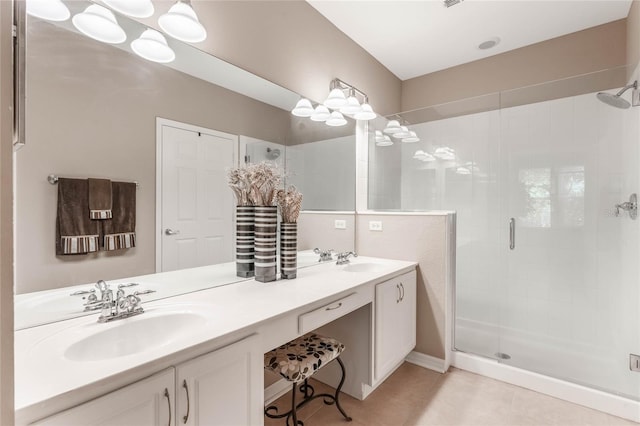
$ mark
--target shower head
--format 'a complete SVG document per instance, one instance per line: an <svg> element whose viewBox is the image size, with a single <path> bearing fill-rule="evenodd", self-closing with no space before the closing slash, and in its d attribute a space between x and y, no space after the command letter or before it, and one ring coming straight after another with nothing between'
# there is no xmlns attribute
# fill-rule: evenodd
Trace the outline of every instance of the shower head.
<svg viewBox="0 0 640 426"><path fill-rule="evenodd" d="M602 92L598 92L597 96L599 100L609 105L617 108L626 109L632 105L627 101L620 96L629 89L632 88L635 90L638 88L638 84L636 80L634 83L626 86L614 95L610 93Z"/></svg>
<svg viewBox="0 0 640 426"><path fill-rule="evenodd" d="M266 147L267 157L268 159L273 160L278 159L281 153L280 149L276 148L277 149L273 149L269 147L267 149Z"/></svg>

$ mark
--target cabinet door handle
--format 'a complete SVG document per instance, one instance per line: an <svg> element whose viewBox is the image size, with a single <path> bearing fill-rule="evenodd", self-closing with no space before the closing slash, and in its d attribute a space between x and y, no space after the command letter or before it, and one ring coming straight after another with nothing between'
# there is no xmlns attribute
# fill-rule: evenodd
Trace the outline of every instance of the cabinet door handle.
<svg viewBox="0 0 640 426"><path fill-rule="evenodd" d="M326 307L325 310L328 311L337 309L341 307L342 306L342 302L339 302L337 306L331 307Z"/></svg>
<svg viewBox="0 0 640 426"><path fill-rule="evenodd" d="M399 284L396 284L397 292L396 304L397 303L401 302L400 301L400 288Z"/></svg>
<svg viewBox="0 0 640 426"><path fill-rule="evenodd" d="M183 420L184 424L186 424L188 420L190 411L190 401L188 388L186 380L183 380L183 385L182 385L185 390L187 399L187 412L185 416L183 416Z"/></svg>
<svg viewBox="0 0 640 426"><path fill-rule="evenodd" d="M510 241L509 246L510 250L514 250L515 248L516 227L515 218L510 218L509 225L509 231Z"/></svg>
<svg viewBox="0 0 640 426"><path fill-rule="evenodd" d="M404 295L405 295L403 283L400 283L400 287L401 293L400 301L403 301L404 299Z"/></svg>
<svg viewBox="0 0 640 426"><path fill-rule="evenodd" d="M167 388L165 388L164 393L164 397L168 398L167 399L169 413L169 417L168 426L171 426L171 422L172 414L171 405L170 396L169 392Z"/></svg>

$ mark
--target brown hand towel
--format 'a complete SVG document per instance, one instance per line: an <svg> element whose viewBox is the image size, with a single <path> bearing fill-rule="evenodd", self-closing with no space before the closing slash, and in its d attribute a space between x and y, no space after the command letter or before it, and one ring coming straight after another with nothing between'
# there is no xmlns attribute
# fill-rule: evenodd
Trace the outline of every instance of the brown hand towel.
<svg viewBox="0 0 640 426"><path fill-rule="evenodd" d="M103 248L108 251L135 247L136 206L136 184L127 182L112 182L112 219L101 221L104 238L103 243Z"/></svg>
<svg viewBox="0 0 640 426"><path fill-rule="evenodd" d="M88 196L88 183L86 179L76 179L58 178L58 198L56 228L56 255L84 254L97 251L99 243L99 223L89 219Z"/></svg>
<svg viewBox="0 0 640 426"><path fill-rule="evenodd" d="M96 179L88 178L88 200L91 219L108 219L112 218L112 188L111 181L107 179Z"/></svg>

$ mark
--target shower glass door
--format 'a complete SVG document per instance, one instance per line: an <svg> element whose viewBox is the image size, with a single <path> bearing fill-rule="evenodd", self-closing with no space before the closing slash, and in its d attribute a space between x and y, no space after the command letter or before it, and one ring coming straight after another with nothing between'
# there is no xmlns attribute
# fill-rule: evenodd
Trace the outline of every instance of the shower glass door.
<svg viewBox="0 0 640 426"><path fill-rule="evenodd" d="M510 249L503 243L506 252L504 294L500 323L500 352L507 364L636 399L640 398L640 374L629 371L629 354L640 349L638 273L639 247L638 220L632 220L626 212L615 216L615 205L628 200L630 194L640 190L640 178L638 174L640 131L640 109L618 109L600 102L594 93L516 106L508 106L524 96L521 90L501 94L501 147L504 175L503 226L506 230L511 217L515 222L515 247ZM525 89L534 93L549 90L544 86ZM575 85L575 80L561 83Z"/></svg>

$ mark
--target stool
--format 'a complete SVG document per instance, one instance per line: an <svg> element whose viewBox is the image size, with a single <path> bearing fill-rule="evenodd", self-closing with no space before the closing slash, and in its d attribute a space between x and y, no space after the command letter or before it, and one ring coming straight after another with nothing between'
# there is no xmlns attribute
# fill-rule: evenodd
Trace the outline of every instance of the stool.
<svg viewBox="0 0 640 426"><path fill-rule="evenodd" d="M339 356L345 347L342 343L334 339L313 333L308 333L281 346L265 354L264 359L264 368L278 374L293 383L292 392L292 409L282 414L277 414L277 406L270 406L264 409L265 415L270 418L281 418L286 417L286 424L289 426L289 419L293 417L293 426L303 425L302 421L297 421L297 410L316 398L322 397L325 404L330 405L334 404L347 421L352 420L341 407L339 401L339 394L345 380L345 368ZM334 359L339 363L342 373L342 377L334 395L326 393L315 395L313 387L307 381L314 373ZM299 387L300 392L303 393L303 400L296 405L296 390L300 382L304 382Z"/></svg>

